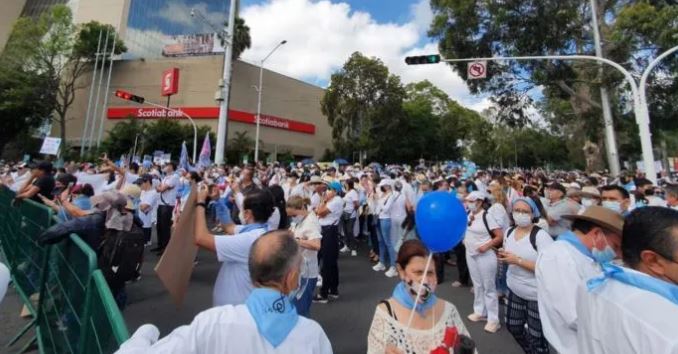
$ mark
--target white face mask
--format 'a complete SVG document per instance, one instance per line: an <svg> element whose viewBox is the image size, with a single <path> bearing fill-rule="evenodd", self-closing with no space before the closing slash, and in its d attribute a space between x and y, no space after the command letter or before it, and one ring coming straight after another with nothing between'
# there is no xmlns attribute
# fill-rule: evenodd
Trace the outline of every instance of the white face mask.
<svg viewBox="0 0 678 354"><path fill-rule="evenodd" d="M514 212L513 214L512 212L513 219L515 223L518 227L526 227L533 223L532 222L530 214L520 213Z"/></svg>
<svg viewBox="0 0 678 354"><path fill-rule="evenodd" d="M475 202L471 202L467 204L467 207L470 212L475 212L477 209L477 204Z"/></svg>
<svg viewBox="0 0 678 354"><path fill-rule="evenodd" d="M584 207L588 207L594 205L595 205L595 203L593 199L587 198L583 198L582 200L582 204Z"/></svg>
<svg viewBox="0 0 678 354"><path fill-rule="evenodd" d="M618 213L622 213L621 203L617 201L603 201L602 204L602 206Z"/></svg>

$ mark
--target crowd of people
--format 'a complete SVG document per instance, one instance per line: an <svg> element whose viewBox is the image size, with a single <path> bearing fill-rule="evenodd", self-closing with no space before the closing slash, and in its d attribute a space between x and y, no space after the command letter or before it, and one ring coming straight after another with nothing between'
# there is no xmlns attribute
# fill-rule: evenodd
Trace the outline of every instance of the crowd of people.
<svg viewBox="0 0 678 354"><path fill-rule="evenodd" d="M367 353L474 353L475 345L455 304L435 297L438 286L468 287L474 297L472 309L462 309L470 322L485 322L484 330L494 334L504 325L525 353L678 353L678 191L678 186L667 175L656 184L639 172L611 176L606 173L529 170L481 170L432 164L382 166L378 164L363 165L265 164L195 168L170 162L163 164L114 163L105 156L97 163L68 163L55 169L50 162L3 164L0 183L16 192L16 200L29 199L50 206L61 221L39 237L42 243L58 242L71 233L77 233L95 250L101 250L111 232L139 232L143 249L139 261L130 262L137 272L123 279L112 273L107 279L121 310L125 304L125 282L136 280L144 252L162 254L170 241L172 230L194 189L196 196L194 230L195 245L214 253L221 264L213 289L213 308L198 315L190 325L180 327L161 340L155 327L143 326L120 348L121 353L161 352L332 353L332 347L321 327L311 319L312 304L327 306L340 299L340 255L368 257L374 271L399 280L391 296L377 304L367 340ZM415 214L418 202L430 192L450 193L463 203L468 219L464 241L448 252L434 254L428 265L429 249L418 239ZM445 265L457 267L457 279L445 280ZM151 244L155 227L156 245Z"/></svg>

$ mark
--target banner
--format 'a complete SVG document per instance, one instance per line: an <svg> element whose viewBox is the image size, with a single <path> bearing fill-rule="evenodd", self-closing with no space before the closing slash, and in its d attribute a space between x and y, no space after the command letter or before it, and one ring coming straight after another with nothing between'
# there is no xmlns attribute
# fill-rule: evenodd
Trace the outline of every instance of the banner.
<svg viewBox="0 0 678 354"><path fill-rule="evenodd" d="M45 138L41 147L40 152L42 154L54 155L58 155L59 148L61 143L61 138L49 137L45 137Z"/></svg>

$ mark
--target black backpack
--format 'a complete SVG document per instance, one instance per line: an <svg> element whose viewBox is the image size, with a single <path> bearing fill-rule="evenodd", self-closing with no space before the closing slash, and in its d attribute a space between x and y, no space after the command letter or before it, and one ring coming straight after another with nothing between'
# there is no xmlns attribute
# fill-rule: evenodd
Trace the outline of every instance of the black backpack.
<svg viewBox="0 0 678 354"><path fill-rule="evenodd" d="M542 229L534 224L530 232L529 239L530 242L532 246L535 251L538 251L536 240L536 237L537 233ZM506 238L510 237L513 232L515 231L516 227L517 226L512 226L512 227L508 229L507 233Z"/></svg>
<svg viewBox="0 0 678 354"><path fill-rule="evenodd" d="M139 276L143 260L145 238L142 229L134 222L132 228L128 231L122 231L111 229L106 229L98 254L98 264L104 275L110 287L114 289L124 286L125 282L131 280L135 279Z"/></svg>

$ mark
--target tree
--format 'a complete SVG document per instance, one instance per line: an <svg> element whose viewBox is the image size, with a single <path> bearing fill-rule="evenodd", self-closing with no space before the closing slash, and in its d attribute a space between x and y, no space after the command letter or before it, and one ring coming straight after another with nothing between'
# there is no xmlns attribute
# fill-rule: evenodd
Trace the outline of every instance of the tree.
<svg viewBox="0 0 678 354"><path fill-rule="evenodd" d="M439 40L439 49L445 56L458 58L498 56L571 54L594 54L589 1L534 0L482 1L450 0L432 0L431 4L435 17L428 34ZM471 91L491 93L499 109L500 120L512 127L525 126L529 120L528 108L533 105L535 96L529 93L535 87L543 88L543 97L537 100L552 101L541 105L543 115L557 129L567 126L571 133L598 142L602 142L601 107L599 93L601 85L611 90L616 130L628 126L624 120L630 118L626 96L616 92L625 89L622 76L612 68L605 67L603 75L599 75L599 64L569 61L507 61L489 63L489 79L466 81ZM603 56L620 63L637 74L643 69L649 58L677 43L678 24L675 20L678 8L674 1L654 1L632 2L620 0L597 0L598 19L602 40ZM466 78L466 64L460 63L452 66L462 77ZM656 110L668 106L663 104L652 107ZM662 97L662 103L676 102Z"/></svg>
<svg viewBox="0 0 678 354"><path fill-rule="evenodd" d="M245 22L245 20L239 17L236 17L234 27L235 27L234 32L232 59L239 59L241 54L247 49L251 47L250 29Z"/></svg>
<svg viewBox="0 0 678 354"><path fill-rule="evenodd" d="M332 128L333 141L336 152L339 156L351 156L358 152L367 152L371 158L385 161L393 156L387 150L395 146L402 132L395 129L403 118L403 112L402 103L405 96L405 91L398 77L390 74L387 68L379 59L366 57L355 51L341 69L331 76L330 84L321 100L321 109Z"/></svg>
<svg viewBox="0 0 678 354"><path fill-rule="evenodd" d="M3 54L3 63L14 69L19 69L44 77L44 84L43 88L53 94L41 96L45 99L42 103L51 108L51 120L59 125L61 139L65 142L66 132L66 124L69 119L68 112L75 98L76 91L83 87L80 81L84 74L91 70L90 62L95 58L99 32L109 30L109 44L113 41L115 30L112 26L93 22L78 26L72 24L72 14L68 6L62 5L55 5L37 19L22 17L15 24L11 35ZM117 38L114 52L119 55L127 49L119 38Z"/></svg>
<svg viewBox="0 0 678 354"><path fill-rule="evenodd" d="M229 141L229 147L226 153L228 161L235 164L240 162L246 154L252 156L255 146L255 140L251 138L247 135L247 131L242 131L238 132L235 132L235 137Z"/></svg>

